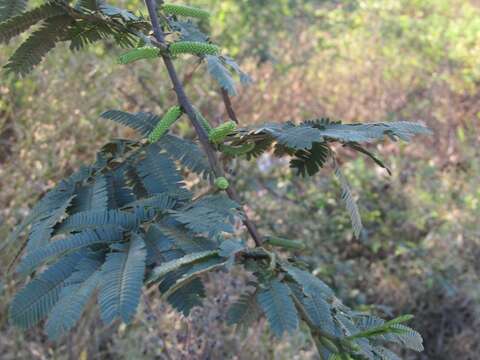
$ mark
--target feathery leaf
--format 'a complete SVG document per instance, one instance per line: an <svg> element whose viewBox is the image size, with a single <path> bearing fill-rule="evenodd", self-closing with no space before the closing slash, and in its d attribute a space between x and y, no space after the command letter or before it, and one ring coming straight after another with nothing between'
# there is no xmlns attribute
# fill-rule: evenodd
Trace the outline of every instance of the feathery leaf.
<svg viewBox="0 0 480 360"><path fill-rule="evenodd" d="M66 14L65 9L61 6L60 2L55 0L49 1L38 7L26 12L15 14L18 10L25 8L27 1L25 0L1 0L0 5L0 43L7 43L12 38L19 35L40 21L46 19Z"/></svg>
<svg viewBox="0 0 480 360"><path fill-rule="evenodd" d="M118 110L108 110L100 115L100 117L106 119L111 120L123 125L131 128L139 132L143 136L147 136L154 128L157 123L160 119L157 115L141 112L133 114L126 112Z"/></svg>
<svg viewBox="0 0 480 360"><path fill-rule="evenodd" d="M208 71L212 78L216 80L220 86L222 88L226 90L230 96L234 96L238 94L235 85L235 83L230 72L224 65L218 56L208 55L206 57Z"/></svg>
<svg viewBox="0 0 480 360"><path fill-rule="evenodd" d="M363 226L359 210L356 202L354 198L347 179L345 177L336 161L334 159L334 171L336 176L339 181L342 190L342 194L341 196L345 203L350 217L354 233L356 238L359 238L363 230Z"/></svg>
<svg viewBox="0 0 480 360"><path fill-rule="evenodd" d="M49 244L29 253L21 262L17 268L17 272L24 273L31 271L40 264L50 258L61 255L95 244L108 244L113 242L122 240L122 231L111 227L100 228L100 227L92 230L88 229L70 236L64 239L55 241Z"/></svg>
<svg viewBox="0 0 480 360"><path fill-rule="evenodd" d="M266 288L262 289L257 293L256 298L260 307L265 314L269 322L271 330L277 337L281 337L285 331L286 332L290 333L297 329L299 324L298 314L291 296L291 292L288 286L276 279L272 280Z"/></svg>
<svg viewBox="0 0 480 360"><path fill-rule="evenodd" d="M0 0L0 22L2 22L16 15L18 15L25 11L25 10L27 6L28 0Z"/></svg>
<svg viewBox="0 0 480 360"><path fill-rule="evenodd" d="M230 325L234 325L234 324L245 327L251 325L254 321L258 320L260 314L260 310L256 298L256 293L247 292L241 295L236 302L231 305L227 313L227 323Z"/></svg>
<svg viewBox="0 0 480 360"><path fill-rule="evenodd" d="M87 269L84 263L82 267L72 274L71 278L75 278L75 282L69 284L62 289L59 301L52 307L45 326L46 331L50 339L55 340L59 338L71 329L77 322L80 318L86 305L92 296L99 283L101 273L99 270L101 263L99 262L89 263Z"/></svg>
<svg viewBox="0 0 480 360"><path fill-rule="evenodd" d="M34 325L47 316L50 310L58 300L60 292L64 285L65 280L73 273L77 264L84 257L79 253L75 253L71 255L63 258L36 277L16 294L9 308L9 318L12 323L25 329L29 328Z"/></svg>
<svg viewBox="0 0 480 360"><path fill-rule="evenodd" d="M125 323L129 323L135 314L140 299L144 276L146 259L146 250L144 240L139 234L133 233L129 244L124 252L113 252L108 254L105 262L102 267L102 272L99 296L99 301L102 320L106 323L110 323L116 318L121 318Z"/></svg>
<svg viewBox="0 0 480 360"><path fill-rule="evenodd" d="M32 71L34 67L40 63L45 55L56 46L57 43L62 40L68 31L68 27L72 24L72 18L66 15L62 15L49 18L45 20L40 28L31 34L29 38L23 42L10 58L8 63L5 66L6 70L23 76Z"/></svg>
<svg viewBox="0 0 480 360"><path fill-rule="evenodd" d="M176 259L163 263L158 266L154 268L148 280L148 283L156 282L168 273L178 269L185 265L191 264L211 257L219 253L215 250L206 251L191 253L186 255L180 258Z"/></svg>

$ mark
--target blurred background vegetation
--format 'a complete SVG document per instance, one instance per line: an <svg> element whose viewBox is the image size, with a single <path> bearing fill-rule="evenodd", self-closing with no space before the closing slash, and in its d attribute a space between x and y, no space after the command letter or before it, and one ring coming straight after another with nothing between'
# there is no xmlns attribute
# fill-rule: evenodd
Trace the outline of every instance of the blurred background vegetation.
<svg viewBox="0 0 480 360"><path fill-rule="evenodd" d="M435 133L429 138L417 138L414 144L380 144L376 148L394 172L391 177L365 160L353 158L340 148L369 236L359 241L353 239L349 219L341 201L339 186L326 172L305 181L293 177L286 164L267 154L257 164L235 163L238 185L262 230L304 240L309 245L303 256L349 305L361 310L368 309L389 316L410 313L417 315L412 325L424 335L426 349L423 354L402 354L407 359L478 359L480 319L480 159L480 2L476 0L194 0L190 4L212 9L212 38L223 46L225 52L235 56L256 81L234 98L234 105L242 124L271 120L295 120L324 116L345 121L423 120ZM145 110L160 113L176 101L163 68L159 62L140 62L127 67L115 64L120 50L106 43L72 55L66 48L59 48L31 75L23 79L1 74L0 89L0 240L25 216L41 194L82 163L91 161L100 145L111 137L126 137L135 135L97 118L102 111L112 108L133 111ZM276 342L269 337L263 321L243 335L223 324L227 306L244 285L241 274L235 280L218 273L209 279L210 295L203 309L198 309L187 319L181 319L153 293L147 295L137 320L130 327L102 327L95 312L89 312L73 334L60 344L49 343L38 328L24 333L7 326L7 305L18 284L12 276L6 274L7 265L18 247L11 243L0 252L0 358L8 359L316 359L306 332ZM204 80L205 67L190 59L177 64L195 104L215 122L227 117L215 84ZM4 64L15 43L0 52L0 63ZM187 122L179 124L176 130L188 136ZM143 5L136 0L125 2L131 10Z"/></svg>

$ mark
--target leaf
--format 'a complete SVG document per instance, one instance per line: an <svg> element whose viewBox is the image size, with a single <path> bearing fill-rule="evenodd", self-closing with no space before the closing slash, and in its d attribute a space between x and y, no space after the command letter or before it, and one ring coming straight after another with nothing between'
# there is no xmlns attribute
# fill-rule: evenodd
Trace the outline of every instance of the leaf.
<svg viewBox="0 0 480 360"><path fill-rule="evenodd" d="M339 181L342 190L342 194L341 196L345 203L350 217L355 237L359 239L363 230L363 226L359 210L356 202L354 198L347 179L346 179L336 161L334 159L334 171L336 176Z"/></svg>
<svg viewBox="0 0 480 360"><path fill-rule="evenodd" d="M166 236L158 224L151 224L148 228L145 238L146 248L147 246L147 265L151 265L170 260L169 255L169 251L176 251L178 250L173 250L174 241L171 237ZM176 257L180 257L184 254L180 251L177 252L180 254Z"/></svg>
<svg viewBox="0 0 480 360"><path fill-rule="evenodd" d="M161 231L175 243L175 246L180 249L187 253L198 252L213 250L217 248L217 243L208 239L204 237L198 236L183 228L177 224L175 226L162 224L160 227Z"/></svg>
<svg viewBox="0 0 480 360"><path fill-rule="evenodd" d="M291 333L298 328L299 321L297 312L294 303L290 296L291 292L288 286L276 279L269 283L267 288L260 290L256 296L259 305L265 314L269 322L271 329L275 336L280 337L286 332Z"/></svg>
<svg viewBox="0 0 480 360"><path fill-rule="evenodd" d="M71 276L75 278L76 282L70 284L62 289L59 300L54 306L50 312L45 327L48 336L51 340L55 340L70 330L77 322L80 318L86 305L92 296L99 283L102 274L99 270L101 263L97 261L94 265L87 269L78 270Z"/></svg>
<svg viewBox="0 0 480 360"><path fill-rule="evenodd" d="M292 286L294 295L302 306L313 324L316 328L325 332L333 336L342 336L341 332L335 324L332 314L332 308L328 302L324 298L325 294L320 291L315 287L307 287L306 295L300 285L293 288Z"/></svg>
<svg viewBox="0 0 480 360"><path fill-rule="evenodd" d="M215 270L219 268L224 267L226 261L224 258L217 256L213 256L194 262L176 281L168 290L163 296L168 297L178 289L183 286L187 283L192 281L200 275L210 271Z"/></svg>
<svg viewBox="0 0 480 360"><path fill-rule="evenodd" d="M180 32L180 40L183 41L208 42L209 38L200 30L196 24L189 20L187 21L169 21L173 29Z"/></svg>
<svg viewBox="0 0 480 360"><path fill-rule="evenodd" d="M395 138L399 138L408 142L415 134L431 134L430 130L421 124L412 122L402 121L396 121L398 122L378 123L348 124L333 123L325 124L319 124L315 127L320 130L320 135L327 138L344 142L356 142L360 143L367 142L371 142L382 139L386 136L390 136Z"/></svg>
<svg viewBox="0 0 480 360"><path fill-rule="evenodd" d="M66 37L70 42L69 48L73 51L77 51L100 40L104 40L116 35L116 32L107 24L99 22L93 24L89 21L80 21L75 22L70 29Z"/></svg>
<svg viewBox="0 0 480 360"><path fill-rule="evenodd" d="M54 226L61 221L63 217L65 217L67 208L69 207L75 196L70 196L62 199L60 195L57 199L59 203L53 204L52 208L48 214L46 214L33 224L29 236L27 246L27 251L30 252L46 244L49 240L54 230ZM68 192L61 195L69 196Z"/></svg>
<svg viewBox="0 0 480 360"><path fill-rule="evenodd" d="M142 218L131 212L123 211L115 209L113 210L103 210L93 210L76 213L70 216L57 226L57 232L60 233L85 230L90 228L94 228L106 226L113 226L127 230L137 227L142 220Z"/></svg>
<svg viewBox="0 0 480 360"><path fill-rule="evenodd" d="M50 310L58 300L60 292L64 285L65 280L73 273L77 264L84 257L79 253L75 253L71 255L63 258L36 277L16 294L9 308L9 318L12 323L24 329L30 328L46 317Z"/></svg>
<svg viewBox="0 0 480 360"><path fill-rule="evenodd" d="M55 241L47 245L37 249L28 254L21 262L17 268L17 272L24 273L31 272L36 267L46 260L55 256L63 255L68 252L72 252L94 244L109 244L109 243L122 240L122 231L111 227L104 228L99 228L92 230L89 229L79 233L74 234L64 239Z"/></svg>
<svg viewBox="0 0 480 360"><path fill-rule="evenodd" d="M105 1L103 0L78 0L75 6L76 9L85 9L93 11L98 9L100 7L98 6L104 5Z"/></svg>
<svg viewBox="0 0 480 360"><path fill-rule="evenodd" d="M25 9L27 2L26 0L0 0L0 43L7 43L12 38L19 35L40 21L46 19L62 15L66 13L65 9L60 4L58 1L49 1L29 11L23 13L19 13Z"/></svg>
<svg viewBox="0 0 480 360"><path fill-rule="evenodd" d="M179 288L168 296L167 300L172 306L174 308L185 316L188 316L190 312L193 307L202 305L202 300L205 296L205 290L203 284L200 279L196 278ZM166 287L163 281L160 287L165 286L166 290L164 291L168 291L168 287Z"/></svg>
<svg viewBox="0 0 480 360"><path fill-rule="evenodd" d="M164 193L155 195L142 199L131 202L127 204L123 205L122 209L127 209L140 207L147 208L151 208L165 210L172 209L177 204L177 200L175 196L176 194L169 194ZM186 196L178 194L181 196Z"/></svg>
<svg viewBox="0 0 480 360"><path fill-rule="evenodd" d="M233 224L238 213L239 205L223 194L217 195L206 196L195 202L186 206L180 210L171 211L173 218L186 226L186 228L195 233L206 233L213 237L221 232L234 233Z"/></svg>
<svg viewBox="0 0 480 360"><path fill-rule="evenodd" d="M248 74L241 70L240 66L235 62L235 60L230 57L226 56L222 56L222 58L226 64L228 64L237 74L240 78L241 83L244 85L249 85L253 82L251 78Z"/></svg>
<svg viewBox="0 0 480 360"><path fill-rule="evenodd" d="M310 150L299 150L294 153L294 157L290 161L290 167L297 170L297 175L305 176L307 175L312 176L318 172L323 166L327 160L331 152L329 147L322 143L314 142Z"/></svg>
<svg viewBox="0 0 480 360"><path fill-rule="evenodd" d="M291 148L299 150L311 149L314 142L322 142L323 138L319 130L308 126L287 126L282 129L282 131L277 133L278 132L273 133L276 138L280 143L285 145Z"/></svg>
<svg viewBox="0 0 480 360"><path fill-rule="evenodd" d="M415 351L420 352L424 350L423 344L423 340L420 334L416 331L407 326L400 324L394 324L389 328L395 332L388 335L391 336L387 339L395 339L399 343L403 344L406 347Z"/></svg>
<svg viewBox="0 0 480 360"><path fill-rule="evenodd" d="M99 7L100 11L104 14L111 17L119 17L126 21L134 21L139 20L139 18L126 9L123 9L109 5L105 4L101 4Z"/></svg>
<svg viewBox="0 0 480 360"><path fill-rule="evenodd" d="M93 183L78 187L75 198L73 199L72 204L69 210L69 214L86 211L94 209L97 210L109 208L112 201L110 198L113 191L110 179L103 175L98 175L93 179Z"/></svg>
<svg viewBox="0 0 480 360"><path fill-rule="evenodd" d="M219 253L215 250L206 251L191 253L186 255L180 258L176 259L163 263L158 266L154 268L147 282L150 283L158 281L161 277L171 272L180 268L185 265L191 264L211 257Z"/></svg>
<svg viewBox="0 0 480 360"><path fill-rule="evenodd" d="M202 149L195 143L186 139L182 139L173 135L165 134L157 144L166 151L168 156L180 162L182 166L199 175L206 179L213 179L214 174Z"/></svg>
<svg viewBox="0 0 480 360"><path fill-rule="evenodd" d="M328 298L334 297L334 293L329 286L315 276L308 272L293 266L282 266L283 269L292 277L295 282L301 286L306 294L315 294L320 293L324 296Z"/></svg>
<svg viewBox="0 0 480 360"><path fill-rule="evenodd" d="M131 128L139 132L142 136L146 137L153 130L160 119L157 115L150 113L141 112L133 114L126 112L118 110L108 110L100 115L100 117L106 119L114 121L120 124Z"/></svg>
<svg viewBox="0 0 480 360"><path fill-rule="evenodd" d="M236 239L229 239L222 242L219 247L219 255L223 257L229 257L234 254L247 248L246 247L246 246L242 240Z"/></svg>
<svg viewBox="0 0 480 360"><path fill-rule="evenodd" d="M206 55L207 65L208 71L211 76L217 81L220 86L227 91L230 96L234 96L238 94L236 90L234 81L229 71L223 64L219 57L212 55Z"/></svg>
<svg viewBox="0 0 480 360"><path fill-rule="evenodd" d="M386 348L382 346L374 346L373 349L374 353L379 356L381 360L401 360L401 358L393 352Z"/></svg>
<svg viewBox="0 0 480 360"><path fill-rule="evenodd" d="M72 200L74 200L74 196L73 196L77 182L82 180L89 176L89 169L83 167L64 181L63 179L56 187L49 191L33 208L27 217L23 219L21 223L10 233L4 244L0 248L1 249L14 240L31 224L35 222L47 221L47 218L55 217L59 215L60 217L64 216L65 209L69 207ZM30 249L35 248L37 240L33 240L29 247ZM37 242L42 243L44 239L41 239ZM51 222L56 222L56 220L51 219ZM51 232L47 234L50 236Z"/></svg>
<svg viewBox="0 0 480 360"><path fill-rule="evenodd" d="M248 292L241 295L238 300L231 305L227 313L227 323L230 325L237 325L241 326L246 327L250 326L253 322L257 320L260 314L260 310L256 298L256 293Z"/></svg>
<svg viewBox="0 0 480 360"><path fill-rule="evenodd" d="M16 15L18 15L25 11L25 10L27 6L28 0L0 0L0 22L2 22Z"/></svg>
<svg viewBox="0 0 480 360"><path fill-rule="evenodd" d="M378 158L371 152L362 147L358 144L354 143L347 143L346 145L351 148L359 152L364 154L370 158L379 166L387 171L389 175L393 175L390 169Z"/></svg>
<svg viewBox="0 0 480 360"><path fill-rule="evenodd" d="M135 170L148 194L173 193L179 190L184 185L182 181L183 179L176 168L174 162L167 156L163 153L161 153L161 148L155 144L151 144L145 147L145 152L142 156L141 160L136 164Z"/></svg>
<svg viewBox="0 0 480 360"><path fill-rule="evenodd" d="M145 270L146 256L146 250L143 238L138 233L132 233L132 237L125 251L121 252L113 252L108 254L105 262L102 267L102 271L99 295L98 299L100 307L101 317L106 324L110 323L116 318L121 318L125 323L129 323L135 314L140 299Z"/></svg>
<svg viewBox="0 0 480 360"><path fill-rule="evenodd" d="M72 22L72 18L66 15L48 18L39 29L32 33L28 39L23 42L10 58L8 63L5 66L8 72L12 72L23 76L32 71L34 67L40 63L45 55L56 46L57 43L62 40L62 39L67 32L69 26Z"/></svg>

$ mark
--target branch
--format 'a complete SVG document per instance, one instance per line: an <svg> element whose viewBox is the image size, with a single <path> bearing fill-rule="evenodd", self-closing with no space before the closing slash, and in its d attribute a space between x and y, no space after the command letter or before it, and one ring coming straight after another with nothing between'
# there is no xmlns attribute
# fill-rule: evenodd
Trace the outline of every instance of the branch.
<svg viewBox="0 0 480 360"><path fill-rule="evenodd" d="M166 67L175 92L177 96L178 102L188 117L194 128L201 144L207 156L210 165L216 177L223 176L224 174L217 157L216 152L210 143L206 131L198 120L194 109L179 79L172 61L168 54L162 52L161 56ZM163 30L160 27L158 17L156 11L156 0L145 0L152 26L154 36L160 45L166 46ZM245 213L243 222L255 242L256 246L261 246L263 241L254 223L253 223ZM240 204L240 199L231 185L227 190L227 193L230 198ZM162 1L157 1L157 3L162 3Z"/></svg>
<svg viewBox="0 0 480 360"><path fill-rule="evenodd" d="M222 86L221 91L221 93L225 106L227 112L230 119L234 121L234 122L238 124L239 122L235 112L232 105L230 97L227 90L225 90Z"/></svg>

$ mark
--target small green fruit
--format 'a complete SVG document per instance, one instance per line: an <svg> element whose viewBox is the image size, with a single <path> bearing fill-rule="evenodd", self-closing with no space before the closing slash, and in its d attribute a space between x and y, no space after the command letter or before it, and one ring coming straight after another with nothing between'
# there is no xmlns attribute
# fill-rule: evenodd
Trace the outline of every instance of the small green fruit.
<svg viewBox="0 0 480 360"><path fill-rule="evenodd" d="M228 121L218 126L210 131L209 136L209 140L213 143L219 143L223 142L224 139L236 129L236 123L232 121Z"/></svg>
<svg viewBox="0 0 480 360"><path fill-rule="evenodd" d="M171 55L175 56L181 54L191 54L200 56L209 55L217 55L219 52L219 47L215 45L207 43L202 42L190 41L179 41L169 45L169 51Z"/></svg>
<svg viewBox="0 0 480 360"><path fill-rule="evenodd" d="M174 106L169 109L157 124L155 128L151 131L148 137L148 141L151 143L158 141L168 130L173 123L182 115L182 109L178 106Z"/></svg>
<svg viewBox="0 0 480 360"><path fill-rule="evenodd" d="M174 4L163 4L162 9L166 14L170 14L180 16L190 17L204 19L208 19L210 15L208 11L194 7L190 6Z"/></svg>
<svg viewBox="0 0 480 360"><path fill-rule="evenodd" d="M142 59L146 59L157 58L160 53L160 49L155 47L149 46L146 46L134 49L133 49L122 55L117 59L120 64L128 64L136 61Z"/></svg>
<svg viewBox="0 0 480 360"><path fill-rule="evenodd" d="M199 110L195 108L195 112L197 119L200 123L200 124L203 128L208 135L212 129L210 124L206 118L201 114Z"/></svg>
<svg viewBox="0 0 480 360"><path fill-rule="evenodd" d="M219 177L215 179L215 183L214 181L216 187L221 190L225 190L229 187L229 183L227 179L224 177Z"/></svg>

